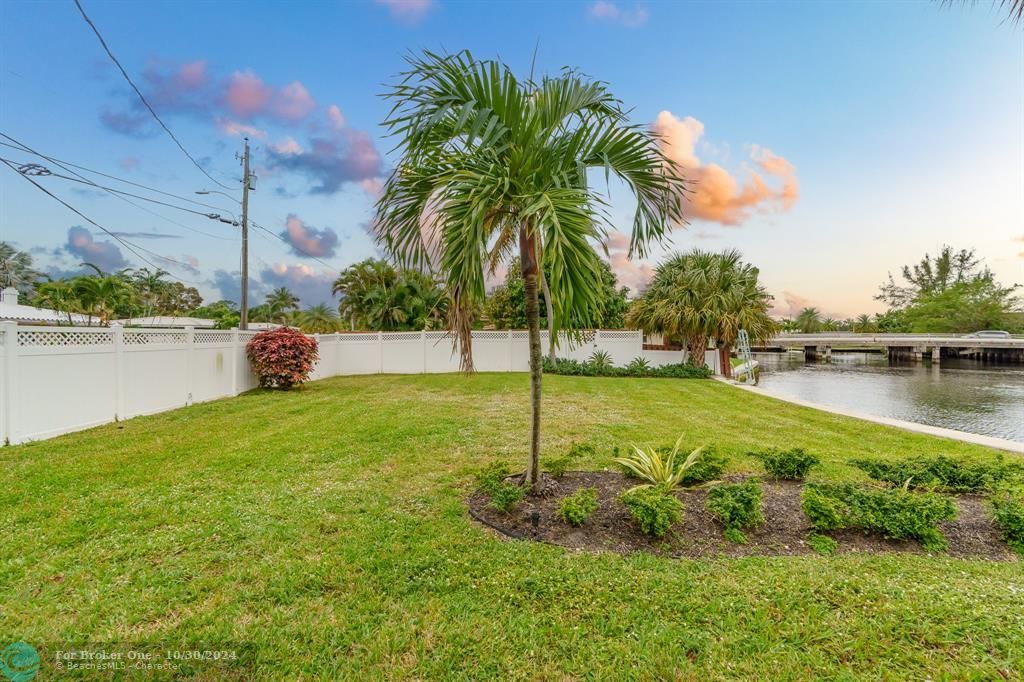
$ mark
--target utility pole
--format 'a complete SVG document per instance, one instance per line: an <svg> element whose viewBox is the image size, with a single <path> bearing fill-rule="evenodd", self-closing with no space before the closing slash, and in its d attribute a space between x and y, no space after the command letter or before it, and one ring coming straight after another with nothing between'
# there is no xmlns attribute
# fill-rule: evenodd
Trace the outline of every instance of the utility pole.
<svg viewBox="0 0 1024 682"><path fill-rule="evenodd" d="M250 172L250 150L247 136L244 142L241 228L242 241L241 252L241 296L239 330L246 330L248 322L248 222L247 218L248 208L248 195L250 188L251 177Z"/></svg>

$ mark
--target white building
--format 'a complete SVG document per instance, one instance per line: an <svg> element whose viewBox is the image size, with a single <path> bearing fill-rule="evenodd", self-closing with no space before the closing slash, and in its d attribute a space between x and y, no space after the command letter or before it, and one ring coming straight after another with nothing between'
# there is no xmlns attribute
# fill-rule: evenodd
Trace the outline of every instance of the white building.
<svg viewBox="0 0 1024 682"><path fill-rule="evenodd" d="M13 321L19 324L32 325L74 325L78 326L99 325L99 320L90 316L76 313L68 313L45 308L39 308L27 305L21 305L18 301L18 290L12 287L7 287L0 292L0 321Z"/></svg>

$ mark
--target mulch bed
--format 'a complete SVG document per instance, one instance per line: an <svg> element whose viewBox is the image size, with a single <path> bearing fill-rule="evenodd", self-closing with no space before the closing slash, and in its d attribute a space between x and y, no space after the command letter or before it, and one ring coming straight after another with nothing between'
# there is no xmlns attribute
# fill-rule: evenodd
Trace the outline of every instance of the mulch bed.
<svg viewBox="0 0 1024 682"><path fill-rule="evenodd" d="M745 530L748 544L735 544L722 539L723 526L705 509L706 488L683 488L677 493L685 507L683 520L661 538L646 536L638 530L624 505L618 499L619 495L637 483L617 472L568 472L560 480L545 476L543 495L526 497L508 514L491 508L486 497L478 490L467 499L471 515L506 536L536 540L582 551L609 551L623 553L646 551L665 556L686 558L797 555L814 553L805 539L813 530L801 507L801 482L762 479L764 523L755 529ZM1018 560L1017 556L1003 541L980 495L953 495L959 509L957 520L939 525L949 544L948 555L955 557L1008 561ZM916 541L890 540L855 530L844 530L828 534L838 542L837 553L925 552ZM582 487L597 488L599 507L581 527L574 528L560 519L556 513L561 499ZM539 514L537 529L533 528L531 520L534 511ZM745 476L728 476L726 481L742 481Z"/></svg>

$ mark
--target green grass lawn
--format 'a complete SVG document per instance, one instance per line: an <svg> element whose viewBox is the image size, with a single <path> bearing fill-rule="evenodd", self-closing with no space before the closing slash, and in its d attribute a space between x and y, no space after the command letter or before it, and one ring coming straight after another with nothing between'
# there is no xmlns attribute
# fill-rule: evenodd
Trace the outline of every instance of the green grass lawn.
<svg viewBox="0 0 1024 682"><path fill-rule="evenodd" d="M228 676L288 679L517 679L788 678L1019 679L1024 669L1024 565L912 555L673 560L659 557L575 554L554 546L500 540L468 519L463 502L478 467L499 458L522 463L528 423L526 374L336 377L287 393L263 391L0 451L0 647L21 638L45 653L66 642L248 643L251 667L228 668ZM672 443L682 431L731 455L734 470L760 471L757 462L741 454L751 447L802 446L824 459L813 479L864 479L844 461L853 454L892 457L922 453L995 457L993 451L802 408L705 380L613 379L546 376L544 451L555 454L575 440L593 442L601 455L584 466L603 468L612 445Z"/></svg>

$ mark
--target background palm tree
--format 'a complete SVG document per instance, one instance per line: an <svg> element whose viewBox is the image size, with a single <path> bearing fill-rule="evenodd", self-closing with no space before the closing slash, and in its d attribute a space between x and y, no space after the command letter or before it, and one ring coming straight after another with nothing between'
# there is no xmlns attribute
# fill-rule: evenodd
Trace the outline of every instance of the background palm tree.
<svg viewBox="0 0 1024 682"><path fill-rule="evenodd" d="M29 298L33 294L37 282L43 276L33 268L33 259L29 253L20 251L7 242L0 241L0 288L14 287L22 294Z"/></svg>
<svg viewBox="0 0 1024 682"><path fill-rule="evenodd" d="M867 333L877 331L877 325L873 318L870 314L861 314L854 320L853 327L853 331L860 333Z"/></svg>
<svg viewBox="0 0 1024 682"><path fill-rule="evenodd" d="M299 308L299 298L292 293L288 288L283 286L275 289L267 295L265 301L266 311L269 321L283 323L287 321L289 313Z"/></svg>
<svg viewBox="0 0 1024 682"><path fill-rule="evenodd" d="M340 315L348 319L352 330L359 327L370 328L368 321L375 297L378 301L382 295L381 290L386 290L395 284L398 275L394 267L383 260L367 259L345 269L333 283L332 292L341 297L338 308Z"/></svg>
<svg viewBox="0 0 1024 682"><path fill-rule="evenodd" d="M690 362L699 366L705 365L705 350L710 339L714 339L720 354L720 365L724 375L731 376L729 354L737 339L740 329L746 329L752 340L765 341L777 331L778 326L767 314L773 299L759 283L759 270L742 261L739 251L730 250L719 253L698 250L677 254L659 264L648 290L631 308L627 320L630 326L684 341L687 346Z"/></svg>
<svg viewBox="0 0 1024 682"><path fill-rule="evenodd" d="M385 125L399 140L400 161L388 180L378 204L377 229L380 242L400 263L417 269L438 268L450 296L448 325L453 331L464 371L472 371L471 331L474 313L484 301L486 276L518 251L524 283L530 350L532 412L530 450L525 479L530 485L537 485L540 436L541 362L538 285L540 267L545 267L552 306L551 333L566 327L570 319L587 324L599 312L600 266L594 246L605 234L598 221L605 200L588 181L587 168L599 168L621 180L637 198L630 252L642 254L648 240L662 238L681 217L679 190L683 184L673 164L664 157L650 131L628 124L626 111L601 82L589 81L571 70L537 82L519 79L498 61L477 61L467 52L444 56L426 52L421 58L409 57L410 68L386 95L394 105Z"/></svg>
<svg viewBox="0 0 1024 682"><path fill-rule="evenodd" d="M294 316L296 321L303 331L311 333L329 333L337 331L339 327L339 317L332 307L326 304L320 304L310 307L298 313Z"/></svg>
<svg viewBox="0 0 1024 682"><path fill-rule="evenodd" d="M822 319L820 311L814 307L805 307L797 316L794 321L798 329L804 333L812 333L822 329Z"/></svg>

